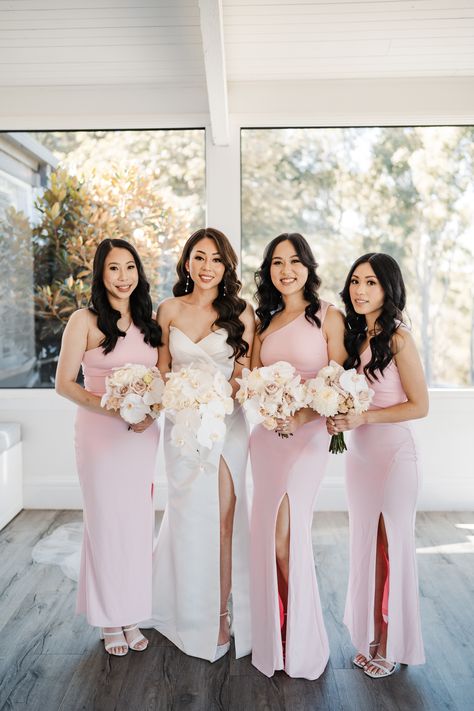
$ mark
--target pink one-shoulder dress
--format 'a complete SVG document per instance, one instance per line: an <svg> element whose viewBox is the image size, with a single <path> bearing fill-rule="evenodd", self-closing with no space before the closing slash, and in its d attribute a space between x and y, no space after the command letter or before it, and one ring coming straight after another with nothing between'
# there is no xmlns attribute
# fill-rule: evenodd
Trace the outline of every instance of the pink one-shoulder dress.
<svg viewBox="0 0 474 711"><path fill-rule="evenodd" d="M252 662L264 675L271 676L277 670L284 669L289 676L315 679L319 677L327 664L329 653L328 641L323 619L314 562L311 531L314 502L327 465L329 440L325 418L318 418L298 428L293 437L282 439L261 425L254 428L250 442L250 449L254 488L251 522L251 588ZM264 366L282 360L290 362L305 380L314 377L320 369L328 364L327 343L320 328L309 322L303 313L290 323L268 335L263 341L261 348L261 360ZM288 496L290 511L290 540L288 594L285 655L282 646L275 546L275 525L278 511L284 495ZM318 315L323 325L329 304L323 301Z"/></svg>
<svg viewBox="0 0 474 711"><path fill-rule="evenodd" d="M159 435L158 424L154 423L142 433L131 431L124 420L80 407L77 412L75 427L75 445L77 466L84 503L84 532L76 612L85 614L90 625L105 627L125 626L150 617L152 606L152 582L153 512L152 489ZM148 366L157 365L157 349L145 343L139 329L132 323L125 336L119 338L113 351L105 355L101 346L84 352L82 365L86 390L101 396L105 391L105 378L115 368L130 363L139 363Z"/></svg>
<svg viewBox="0 0 474 711"><path fill-rule="evenodd" d="M346 480L350 527L350 569L344 621L348 628L355 648L365 656L369 656L369 644L374 638L374 602L377 535L380 514L384 520L388 543L389 574L386 580L382 612L388 623L386 659L408 664L420 664L425 662L419 610L417 570L414 531L417 497L421 482L416 445L409 422L364 425L352 430L347 458ZM395 361L393 359L388 367L369 385L375 392L370 409L385 408L407 401ZM360 373L371 359L370 344L361 355Z"/></svg>

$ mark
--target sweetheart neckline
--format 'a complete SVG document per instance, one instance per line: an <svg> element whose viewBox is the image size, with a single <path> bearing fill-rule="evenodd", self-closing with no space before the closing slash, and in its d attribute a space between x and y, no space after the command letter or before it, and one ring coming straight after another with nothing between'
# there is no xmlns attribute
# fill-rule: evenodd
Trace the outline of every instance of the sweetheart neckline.
<svg viewBox="0 0 474 711"><path fill-rule="evenodd" d="M194 345L198 345L204 341L212 335L217 333L220 331L225 331L227 330L222 327L219 328L214 331L212 331L202 338L197 341L193 341L182 329L173 325L170 325L169 328L172 329L179 331L182 334Z"/></svg>

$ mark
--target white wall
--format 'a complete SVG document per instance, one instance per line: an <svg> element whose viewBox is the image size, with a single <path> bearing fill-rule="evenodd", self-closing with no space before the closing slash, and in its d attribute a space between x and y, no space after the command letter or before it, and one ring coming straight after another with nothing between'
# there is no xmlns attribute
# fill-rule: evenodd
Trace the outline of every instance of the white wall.
<svg viewBox="0 0 474 711"><path fill-rule="evenodd" d="M228 234L238 251L240 246L240 126L297 126L380 125L474 123L474 79L466 77L436 79L380 80L246 83L230 84L231 142L228 147L207 146L207 222ZM174 90L135 86L131 87L48 87L0 89L0 130L147 128L199 127L208 125L206 102L201 91L194 88ZM24 452L25 507L80 507L80 494L76 477L72 443L74 407L51 391L0 390L0 421L16 421L22 424ZM422 509L468 509L474 507L474 390L464 391L434 391L430 393L431 411L428 419L415 423L424 457L425 481L420 503ZM343 481L343 457L333 456L318 501L318 508L337 510L345 508ZM158 472L158 504L163 505L166 488L162 467Z"/></svg>
<svg viewBox="0 0 474 711"><path fill-rule="evenodd" d="M0 420L21 422L23 443L24 479L24 508L81 508L81 496L75 468L73 442L73 429L75 406L52 391L0 390ZM430 392L430 414L428 418L413 423L419 440L424 478L419 507L425 510L469 510L474 508L474 439L472 432L474 405L474 390L455 391L434 390ZM346 510L343 475L345 456L333 455L317 501L317 508L324 510ZM163 508L166 495L166 484L162 459L160 456L156 474L157 506Z"/></svg>

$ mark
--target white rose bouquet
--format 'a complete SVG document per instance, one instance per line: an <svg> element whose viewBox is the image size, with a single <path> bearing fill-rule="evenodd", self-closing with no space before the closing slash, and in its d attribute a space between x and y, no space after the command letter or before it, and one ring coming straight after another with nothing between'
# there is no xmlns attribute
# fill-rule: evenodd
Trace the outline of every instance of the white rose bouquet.
<svg viewBox="0 0 474 711"><path fill-rule="evenodd" d="M171 440L173 445L180 448L185 456L202 458L202 447L212 449L214 443L224 439L226 430L225 416L233 411L232 387L221 372L209 369L200 364L198 368L191 364L168 374L163 397L163 405L169 412L174 423L171 433Z"/></svg>
<svg viewBox="0 0 474 711"><path fill-rule="evenodd" d="M122 418L129 424L136 424L145 419L147 415L157 418L162 408L162 400L164 389L164 383L159 370L155 367L150 368L144 365L130 363L116 369L107 377L105 382L106 390L101 400L101 405L104 409L119 411Z"/></svg>
<svg viewBox="0 0 474 711"><path fill-rule="evenodd" d="M327 417L331 417L337 414L344 414L351 413L360 414L368 410L374 391L370 389L365 376L358 373L354 368L347 370L332 360L329 365L321 369L315 378L306 381L305 385L309 399L308 405L321 415ZM342 432L331 436L329 449L330 453L341 453L347 449Z"/></svg>
<svg viewBox="0 0 474 711"><path fill-rule="evenodd" d="M241 385L235 397L242 405L251 424L262 424L267 430L275 430L279 420L283 420L295 414L296 411L306 406L308 402L308 397L300 376L292 365L285 361L280 361L271 365L253 369L243 369L242 378L236 380ZM288 435L281 433L281 436L287 437Z"/></svg>

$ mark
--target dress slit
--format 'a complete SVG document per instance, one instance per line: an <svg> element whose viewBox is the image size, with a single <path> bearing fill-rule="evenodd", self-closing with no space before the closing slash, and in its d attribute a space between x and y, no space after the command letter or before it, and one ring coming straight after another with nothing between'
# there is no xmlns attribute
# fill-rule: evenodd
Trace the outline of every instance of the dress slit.
<svg viewBox="0 0 474 711"><path fill-rule="evenodd" d="M424 659L420 622L414 534L414 524L419 475L411 430L398 425L370 425L355 431L351 443L351 458L348 462L347 483L351 532L350 538L351 560L348 591L344 620L349 629L354 647L366 657L369 653L369 644L374 638L376 563L379 522L383 520L387 542L387 571L380 613L388 621L386 658L409 664L423 663ZM366 449L370 450L376 465L366 459Z"/></svg>
<svg viewBox="0 0 474 711"><path fill-rule="evenodd" d="M226 431L224 440L214 443L211 449L202 452L205 465L204 471L196 457L184 457L173 445L171 435L173 424L166 416L164 431L164 448L166 472L168 481L168 499L154 554L154 577L153 625L186 654L214 661L218 636L221 599L220 576L220 521L219 472L221 456L230 474L235 497L232 537L231 590L233 609L233 630L237 658L248 654L251 647L250 637L248 564L249 546L249 526L245 478L247 458L248 427L241 409L237 405L231 414L226 416ZM169 332L169 343L173 372L190 365L221 372L227 380L231 377L234 367L231 348L227 343L227 330L218 329L196 344L179 329L172 326Z"/></svg>
<svg viewBox="0 0 474 711"><path fill-rule="evenodd" d="M265 675L271 677L275 671L283 668L289 676L316 680L322 673L328 660L329 648L323 620L316 575L311 536L313 506L328 459L329 434L321 417L298 427L291 438L282 439L259 424L252 430L250 448L254 489L251 525L251 540L252 664ZM287 326L271 333L263 340L260 355L263 366L283 360L292 364L303 380L314 377L320 368L328 363L327 343L320 328L307 320L304 312ZM284 662L279 610L279 594L276 552L276 520L285 495L288 499L289 516L288 589L286 607L285 649ZM329 304L321 302L320 320L323 324ZM291 338L287 337L291 328Z"/></svg>
<svg viewBox="0 0 474 711"><path fill-rule="evenodd" d="M290 617L290 596L291 566L292 555L291 554L291 544L292 540L291 529L292 524L291 505L290 497L288 492L284 492L281 497L276 508L274 523L273 552L273 558L275 561L275 574L274 579L276 596L275 619L280 622L279 629L281 661L281 668L285 668L285 649L288 639L289 630L291 626L289 623ZM279 575L283 578L282 573L278 571L279 566L276 554L276 528L278 516L285 497L288 501L289 527L288 554L288 579L286 582L286 605L280 593L279 580ZM280 600L281 600L283 612L283 620L280 619ZM283 628L285 624L285 640L283 640ZM285 614L286 616L286 626L285 623Z"/></svg>

